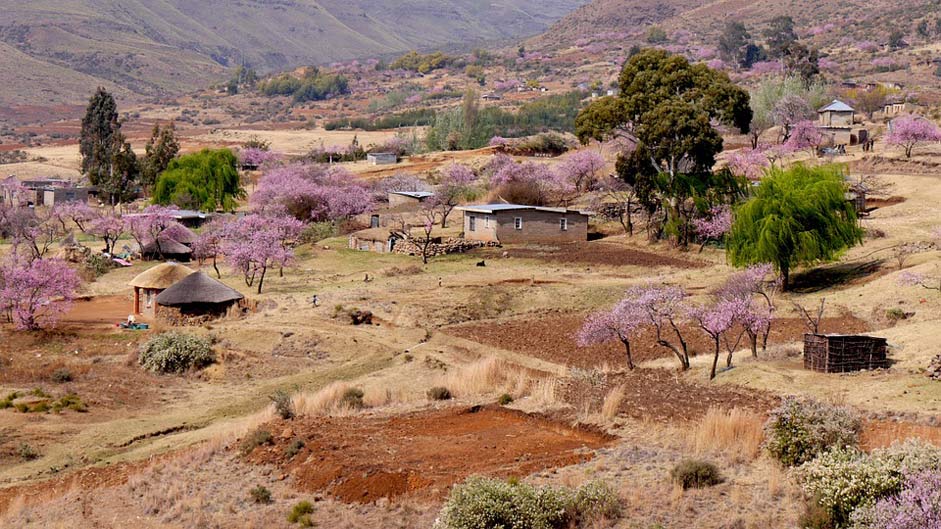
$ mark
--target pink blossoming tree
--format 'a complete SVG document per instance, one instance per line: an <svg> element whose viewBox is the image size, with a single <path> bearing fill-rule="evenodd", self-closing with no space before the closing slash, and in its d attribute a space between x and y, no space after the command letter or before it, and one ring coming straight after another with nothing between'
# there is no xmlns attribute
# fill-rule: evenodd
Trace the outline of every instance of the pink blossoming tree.
<svg viewBox="0 0 941 529"><path fill-rule="evenodd" d="M441 179L431 199L440 214L440 223L442 228L446 228L448 218L455 208L463 202L470 199L475 195L473 186L478 177L469 167L461 164L452 163L443 170Z"/></svg>
<svg viewBox="0 0 941 529"><path fill-rule="evenodd" d="M105 245L104 253L113 254L117 242L126 230L126 225L124 220L113 214L104 214L91 221L88 226L88 233L89 233L101 239Z"/></svg>
<svg viewBox="0 0 941 529"><path fill-rule="evenodd" d="M310 222L333 221L351 217L366 211L373 205L373 198L365 185L351 173L342 167L315 164L305 165L296 164L273 169L263 176L256 192L250 201L257 212L280 212L285 211L299 220Z"/></svg>
<svg viewBox="0 0 941 529"><path fill-rule="evenodd" d="M900 117L892 122L890 132L885 139L886 145L902 147L907 158L911 158L913 149L920 144L941 141L941 130L931 121L922 117L909 115Z"/></svg>
<svg viewBox="0 0 941 529"><path fill-rule="evenodd" d="M620 301L610 310L597 312L588 316L577 336L577 341L580 346L588 346L618 340L625 348L628 366L630 370L635 369L631 351L631 340L642 326L648 321L646 312L639 307L634 298L629 297Z"/></svg>
<svg viewBox="0 0 941 529"><path fill-rule="evenodd" d="M55 325L63 313L67 312L80 282L78 275L66 262L55 259L28 259L13 253L8 256L0 267L0 312L4 313L20 330L37 330Z"/></svg>
<svg viewBox="0 0 941 529"><path fill-rule="evenodd" d="M257 214L250 214L238 218L226 225L222 238L221 249L231 267L237 272L242 274L247 286L252 287L257 281L257 293L261 294L267 272L273 267L285 268L293 262L294 256L293 247L297 240L303 227L301 222L289 216L273 216Z"/></svg>
<svg viewBox="0 0 941 529"><path fill-rule="evenodd" d="M705 248L706 244L711 241L721 242L732 227L733 217L731 208L726 205L712 207L707 215L693 220L693 228L702 241L700 252Z"/></svg>

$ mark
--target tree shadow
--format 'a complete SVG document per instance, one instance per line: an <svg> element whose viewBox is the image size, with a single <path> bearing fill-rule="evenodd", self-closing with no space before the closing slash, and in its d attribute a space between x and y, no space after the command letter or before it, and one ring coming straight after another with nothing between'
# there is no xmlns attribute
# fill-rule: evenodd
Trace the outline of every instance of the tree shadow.
<svg viewBox="0 0 941 529"><path fill-rule="evenodd" d="M791 291L799 293L809 293L818 292L832 287L866 283L877 278L885 261L884 259L876 259L859 263L840 263L832 265L818 267L796 274L792 278Z"/></svg>

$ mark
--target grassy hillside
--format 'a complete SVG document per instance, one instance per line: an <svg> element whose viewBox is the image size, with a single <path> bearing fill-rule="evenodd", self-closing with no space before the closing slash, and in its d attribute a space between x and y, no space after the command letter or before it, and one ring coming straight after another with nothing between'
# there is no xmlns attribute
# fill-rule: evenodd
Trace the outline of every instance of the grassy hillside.
<svg viewBox="0 0 941 529"><path fill-rule="evenodd" d="M0 103L43 102L48 98L64 103L83 98L96 83L119 86L136 93L154 95L199 87L222 76L225 68L244 62L264 71L447 44L525 36L543 31L555 20L582 4L584 0L499 0L488 3L465 0L408 0L393 3L374 0L200 0L15 0L6 4L0 31L4 59L18 51L17 59L2 62L14 74L0 91ZM51 93L34 99L25 88L34 87L24 70L10 66L28 62L49 75L83 80L77 88L73 83L44 83Z"/></svg>

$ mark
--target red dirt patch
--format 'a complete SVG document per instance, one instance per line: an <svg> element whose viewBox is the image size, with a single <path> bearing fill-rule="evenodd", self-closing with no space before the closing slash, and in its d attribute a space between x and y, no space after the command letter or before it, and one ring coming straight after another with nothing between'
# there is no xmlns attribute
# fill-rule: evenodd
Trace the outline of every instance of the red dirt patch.
<svg viewBox="0 0 941 529"><path fill-rule="evenodd" d="M505 253L510 257L534 259L550 262L569 264L577 264L654 267L665 266L682 269L700 268L706 264L671 256L665 252L657 253L635 249L621 244L600 242L583 242L552 245L526 246L511 246L503 248L478 250L477 252L495 260Z"/></svg>
<svg viewBox="0 0 941 529"><path fill-rule="evenodd" d="M688 421L700 419L710 408L729 409L735 407L752 410L764 414L778 404L779 398L769 393L727 385L691 382L681 379L673 370L659 369L639 369L629 372L602 374L595 380L587 378L569 378L563 381L559 392L564 400L579 409L598 413L607 393L623 384L625 393L618 412L619 416L641 420L664 421Z"/></svg>
<svg viewBox="0 0 941 529"><path fill-rule="evenodd" d="M624 348L617 342L587 347L579 347L575 338L584 321L584 314L569 314L533 315L498 321L488 321L449 327L444 330L448 334L480 343L566 365L580 367L621 366L626 365ZM670 351L656 344L654 331L647 329L632 342L632 353L635 364L672 355ZM806 330L801 320L795 318L777 319L772 328L769 344L800 341ZM842 317L824 319L821 330L826 333L856 333L868 331L868 324L863 320L847 315ZM684 325L682 330L692 352L703 353L711 350L711 342L701 331L691 325Z"/></svg>
<svg viewBox="0 0 941 529"><path fill-rule="evenodd" d="M591 458L589 451L612 442L610 437L590 430L567 427L547 419L493 406L489 407L457 408L420 412L388 418L368 417L316 417L290 422L280 421L267 426L277 436L274 445L256 449L250 458L257 463L273 463L293 476L297 487L305 491L319 491L346 502L370 503L379 499L407 495L428 498L441 498L452 485L473 474L483 474L504 477L527 475L542 470L579 463ZM291 459L286 457L285 448L297 438L305 440L305 447Z"/></svg>
<svg viewBox="0 0 941 529"><path fill-rule="evenodd" d="M883 420L871 420L864 423L863 430L860 437L860 444L863 449L868 450L887 447L896 442L900 442L909 439L920 439L941 446L941 427L901 421Z"/></svg>

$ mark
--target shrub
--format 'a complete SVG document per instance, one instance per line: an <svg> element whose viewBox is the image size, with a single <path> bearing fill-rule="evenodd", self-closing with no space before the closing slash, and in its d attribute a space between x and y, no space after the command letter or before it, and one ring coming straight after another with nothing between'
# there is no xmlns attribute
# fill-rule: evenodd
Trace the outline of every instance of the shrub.
<svg viewBox="0 0 941 529"><path fill-rule="evenodd" d="M259 429L254 431L245 438L240 445L240 449L243 455L248 455L256 448L263 445L269 445L273 444L273 439L272 434L268 431L263 429Z"/></svg>
<svg viewBox="0 0 941 529"><path fill-rule="evenodd" d="M73 376L69 370L64 368L60 368L53 372L51 376L52 381L58 383L64 383L69 382L73 380Z"/></svg>
<svg viewBox="0 0 941 529"><path fill-rule="evenodd" d="M88 411L87 405L76 395L70 394L60 398L60 399L52 403L52 410L57 413L64 409L69 409L80 413L84 413Z"/></svg>
<svg viewBox="0 0 941 529"><path fill-rule="evenodd" d="M795 466L811 460L817 455L831 447L856 446L861 428L860 419L851 411L845 408L835 407L812 400L804 400L793 397L786 397L776 409L772 411L764 427L766 439L765 447L771 456L787 466Z"/></svg>
<svg viewBox="0 0 941 529"><path fill-rule="evenodd" d="M342 406L353 410L362 409L365 405L363 400L364 394L363 390L356 388L349 388L344 393L340 401Z"/></svg>
<svg viewBox="0 0 941 529"><path fill-rule="evenodd" d="M338 236L340 233L338 226L333 222L314 222L306 226L302 231L299 237L299 242L306 244L310 244L319 242L323 240Z"/></svg>
<svg viewBox="0 0 941 529"><path fill-rule="evenodd" d="M873 529L917 529L941 527L941 473L936 471L915 474L906 479L901 492L890 497L879 500L874 506L860 509L853 513L854 527Z"/></svg>
<svg viewBox="0 0 941 529"><path fill-rule="evenodd" d="M929 470L941 470L941 449L920 441L907 441L888 448L875 450L869 455L854 448L836 448L824 453L799 468L797 476L802 489L809 495L818 497L819 504L830 512L833 519L839 524L846 523L858 508L871 506L881 499L900 492L906 476Z"/></svg>
<svg viewBox="0 0 941 529"><path fill-rule="evenodd" d="M209 340L195 336L176 332L168 332L153 337L141 347L139 358L140 365L149 370L160 373L182 373L192 368L200 369L213 363L215 359Z"/></svg>
<svg viewBox="0 0 941 529"><path fill-rule="evenodd" d="M25 460L29 461L34 460L40 457L39 453L28 444L26 443L22 443L17 447L17 452L18 456Z"/></svg>
<svg viewBox="0 0 941 529"><path fill-rule="evenodd" d="M692 488L703 488L717 485L723 481L718 469L715 465L709 462L697 460L685 460L676 465L671 471L671 477L674 482L682 486L684 490Z"/></svg>
<svg viewBox="0 0 941 529"><path fill-rule="evenodd" d="M615 519L621 515L620 499L609 486L600 482L589 483L577 490L551 487L536 487L513 480L507 482L472 475L463 483L453 488L434 527L438 529L471 529L499 527L505 529L548 529L586 526L599 519Z"/></svg>
<svg viewBox="0 0 941 529"><path fill-rule="evenodd" d="M259 485L259 486L252 488L249 493L251 498L254 503L259 504L268 504L272 503L272 495L269 489L263 486Z"/></svg>
<svg viewBox="0 0 941 529"><path fill-rule="evenodd" d="M301 451L305 447L305 442L301 439L294 439L285 449L284 453L286 458L291 459Z"/></svg>
<svg viewBox="0 0 941 529"><path fill-rule="evenodd" d="M504 393L499 397L498 402L499 405L504 406L511 404L514 400L512 396L508 394Z"/></svg>
<svg viewBox="0 0 941 529"><path fill-rule="evenodd" d="M307 527L311 526L310 514L314 512L313 506L310 502L305 500L294 505L287 518L290 523L297 523L303 526Z"/></svg>
<svg viewBox="0 0 941 529"><path fill-rule="evenodd" d="M452 395L449 389L442 387L433 387L427 391L427 395L430 400L435 400L439 401L444 400L448 400L452 399Z"/></svg>
<svg viewBox="0 0 941 529"><path fill-rule="evenodd" d="M87 270L96 278L104 275L110 271L113 267L113 262L110 258L98 253L91 253L85 258L84 265Z"/></svg>
<svg viewBox="0 0 941 529"><path fill-rule="evenodd" d="M573 505L577 520L581 525L585 526L596 520L614 520L620 518L622 511L621 501L616 491L608 483L601 481L592 481L580 487L576 492L573 499Z"/></svg>
<svg viewBox="0 0 941 529"><path fill-rule="evenodd" d="M295 411L291 395L286 391L282 390L278 390L269 398L273 401L276 411L281 418L287 420L291 419L295 417Z"/></svg>

